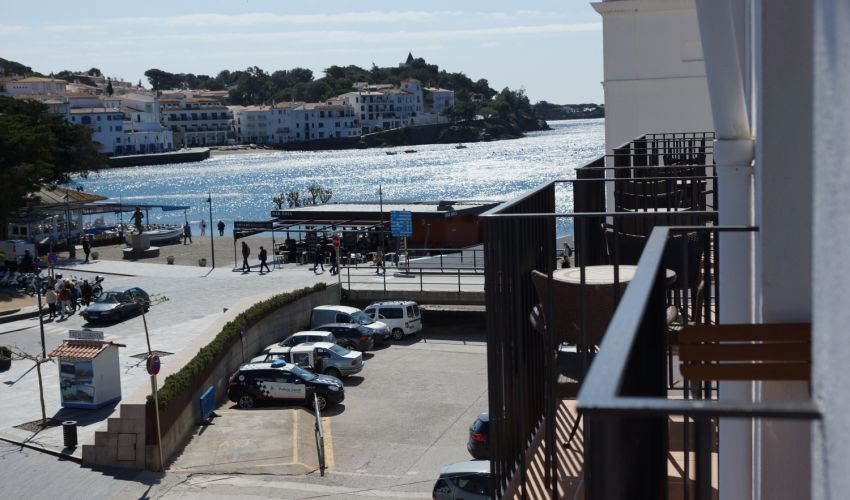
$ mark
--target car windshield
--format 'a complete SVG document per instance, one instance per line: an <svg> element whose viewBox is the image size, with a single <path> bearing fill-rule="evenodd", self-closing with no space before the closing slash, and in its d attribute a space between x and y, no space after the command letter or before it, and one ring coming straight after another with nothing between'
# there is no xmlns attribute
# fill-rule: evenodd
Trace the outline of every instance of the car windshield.
<svg viewBox="0 0 850 500"><path fill-rule="evenodd" d="M112 304L121 302L124 296L124 294L120 292L105 292L99 297L94 301L97 303L103 303Z"/></svg>
<svg viewBox="0 0 850 500"><path fill-rule="evenodd" d="M290 371L301 379L309 382L317 378L317 376L311 372L299 367L293 366Z"/></svg>
<svg viewBox="0 0 850 500"><path fill-rule="evenodd" d="M362 325L369 324L373 322L373 320L369 318L366 314L361 311L357 311L351 315L352 319L356 322Z"/></svg>
<svg viewBox="0 0 850 500"><path fill-rule="evenodd" d="M334 344L329 350L339 355L344 356L350 353L350 350L344 347Z"/></svg>

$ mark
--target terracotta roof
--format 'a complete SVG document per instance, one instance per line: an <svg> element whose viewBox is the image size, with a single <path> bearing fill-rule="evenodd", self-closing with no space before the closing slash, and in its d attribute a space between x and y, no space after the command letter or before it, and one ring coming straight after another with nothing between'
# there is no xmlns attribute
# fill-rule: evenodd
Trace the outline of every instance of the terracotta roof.
<svg viewBox="0 0 850 500"><path fill-rule="evenodd" d="M50 357L60 357L66 359L76 359L80 360L93 359L103 351L111 346L126 347L125 345L112 342L91 341L81 340L64 340L62 344L56 348L50 353Z"/></svg>

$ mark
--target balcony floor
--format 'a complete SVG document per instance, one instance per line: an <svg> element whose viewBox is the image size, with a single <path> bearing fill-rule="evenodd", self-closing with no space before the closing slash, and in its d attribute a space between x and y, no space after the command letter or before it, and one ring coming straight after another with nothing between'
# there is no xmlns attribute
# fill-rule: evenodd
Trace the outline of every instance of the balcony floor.
<svg viewBox="0 0 850 500"><path fill-rule="evenodd" d="M527 465L527 483L523 485L519 484L519 473L504 497L514 500L555 498L560 499L583 499L585 495L583 476L583 457L584 447L583 428L581 422L569 449L560 444L566 442L577 415L575 400L562 400L557 410L555 432L558 445L555 450L557 467L557 491L553 492L545 485L545 456L547 448L543 435L543 425L534 441L535 447L529 453L530 459ZM669 420L669 452L667 461L668 477L668 499L673 500L686 500L696 498L694 487L696 464L692 445L688 453L689 459L686 466L684 446L684 418L672 416ZM714 436L715 445L712 452L712 498L717 499L717 452L715 431ZM672 390L669 398L681 398L682 390ZM687 492L684 487L687 468ZM693 433L694 425L689 425L689 432Z"/></svg>

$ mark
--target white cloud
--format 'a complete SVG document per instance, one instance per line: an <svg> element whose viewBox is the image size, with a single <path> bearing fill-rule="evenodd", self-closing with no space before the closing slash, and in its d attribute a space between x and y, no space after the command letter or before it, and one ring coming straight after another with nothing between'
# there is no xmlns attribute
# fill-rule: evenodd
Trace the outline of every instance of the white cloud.
<svg viewBox="0 0 850 500"><path fill-rule="evenodd" d="M67 25L46 25L40 28L42 31L47 32L63 33L68 32L78 32L89 31L97 28L99 26L92 24L71 24ZM91 35L91 33L87 33L87 35Z"/></svg>
<svg viewBox="0 0 850 500"><path fill-rule="evenodd" d="M16 34L24 32L25 28L24 26L16 25L6 25L0 24L0 35L7 35Z"/></svg>
<svg viewBox="0 0 850 500"><path fill-rule="evenodd" d="M265 42L288 41L295 43L308 44L327 43L339 45L341 40L349 44L357 42L420 41L425 40L434 41L486 39L490 40L513 36L542 35L601 30L603 23L582 23L580 24L552 24L533 26L516 26L462 30L369 32L361 31L299 31L236 33L193 33L168 35L157 37L186 42Z"/></svg>
<svg viewBox="0 0 850 500"><path fill-rule="evenodd" d="M304 14L282 15L267 13L248 13L233 15L206 13L176 16L140 17L121 17L107 19L107 22L115 24L145 24L169 27L186 26L251 26L265 24L319 24L342 23L380 23L410 21L421 21L443 16L461 14L456 12L396 11L355 12L324 14Z"/></svg>

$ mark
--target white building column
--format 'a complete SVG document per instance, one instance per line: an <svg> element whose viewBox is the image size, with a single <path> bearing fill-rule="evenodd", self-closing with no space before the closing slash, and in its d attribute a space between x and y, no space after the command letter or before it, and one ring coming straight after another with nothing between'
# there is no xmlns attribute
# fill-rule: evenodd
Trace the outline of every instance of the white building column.
<svg viewBox="0 0 850 500"><path fill-rule="evenodd" d="M744 72L742 63L746 49L744 13L743 0L696 0L713 119L716 136L714 155L718 178L719 225L747 226L753 224L753 170L754 148L744 88ZM753 236L747 233L728 233L720 236L719 304L720 324L753 323ZM753 441L752 422L745 420L721 419L719 429L719 499L724 500L751 500L753 496ZM753 396L752 383L720 383L720 397L726 401L751 401Z"/></svg>

